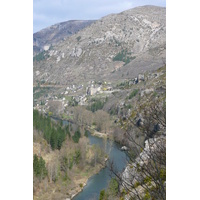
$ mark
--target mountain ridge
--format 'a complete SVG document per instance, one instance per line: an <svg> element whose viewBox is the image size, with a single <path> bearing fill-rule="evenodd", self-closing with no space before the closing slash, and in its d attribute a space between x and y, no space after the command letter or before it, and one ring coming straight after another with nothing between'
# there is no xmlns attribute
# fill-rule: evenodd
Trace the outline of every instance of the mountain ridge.
<svg viewBox="0 0 200 200"><path fill-rule="evenodd" d="M34 56L45 49L46 49L52 45L54 45L65 39L78 31L88 26L96 20L68 20L70 21L61 22L47 27L33 34L33 54Z"/></svg>
<svg viewBox="0 0 200 200"><path fill-rule="evenodd" d="M120 79L127 79L136 76L140 73L157 69L165 63L166 51L166 8L154 6L142 6L130 9L117 14L108 15L94 22L87 27L77 32L55 46L50 50L46 51L47 58L38 62L34 62L34 82L40 81L64 85L92 80L107 80L116 81Z"/></svg>

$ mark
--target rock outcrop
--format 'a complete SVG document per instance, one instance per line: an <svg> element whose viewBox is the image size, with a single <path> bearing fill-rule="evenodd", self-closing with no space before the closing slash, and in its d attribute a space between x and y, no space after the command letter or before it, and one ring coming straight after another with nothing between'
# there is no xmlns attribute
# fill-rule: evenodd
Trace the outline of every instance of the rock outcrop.
<svg viewBox="0 0 200 200"><path fill-rule="evenodd" d="M43 60L34 62L34 71L40 71L40 75L34 76L34 82L42 81L54 83L59 82L62 84L72 84L76 82L84 83L90 80L116 82L120 80L129 79L137 76L141 82L144 78L142 74L147 71L155 70L163 65L163 61L165 60L166 34L166 8L154 6L142 6L125 11L118 14L111 14L93 23L50 48L45 52L46 56ZM36 44L39 42L36 39Z"/></svg>
<svg viewBox="0 0 200 200"><path fill-rule="evenodd" d="M33 34L33 55L35 55L44 50L47 51L48 51L51 46L51 45L55 45L60 42L66 40L67 38L68 37L74 34L79 31L88 26L92 23L96 21L94 20L70 20L72 21L68 21L60 23L53 25Z"/></svg>
<svg viewBox="0 0 200 200"><path fill-rule="evenodd" d="M159 157L157 156L162 156L165 154L166 144L166 136L160 136L156 138L152 138L145 141L145 146L143 150L135 160L134 163L128 164L123 173L122 174L122 188L128 188L134 192L139 193L136 195L143 195L145 187L141 187L142 184L145 184L144 181L150 174L156 173L156 167L153 168L152 161L154 164L158 164L153 161ZM127 195L126 198L127 200L130 199L130 195ZM132 188L135 187L135 190ZM153 182L150 184L154 184ZM164 156L163 159L165 159Z"/></svg>

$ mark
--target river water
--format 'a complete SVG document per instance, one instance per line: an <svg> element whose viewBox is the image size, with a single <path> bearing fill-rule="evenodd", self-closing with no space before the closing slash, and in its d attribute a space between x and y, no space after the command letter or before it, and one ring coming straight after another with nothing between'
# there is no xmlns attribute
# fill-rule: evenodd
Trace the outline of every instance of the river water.
<svg viewBox="0 0 200 200"><path fill-rule="evenodd" d="M99 173L94 175L88 179L87 184L80 193L73 198L73 200L98 200L99 198L100 191L107 188L108 184L111 179L111 173L108 167L104 167ZM100 147L100 148L104 149L109 156L110 160L112 160L113 161L118 172L122 172L123 170L126 166L127 162L127 158L125 152L120 150L120 146L116 143L108 139L106 140L102 138L99 138L95 136L89 135L90 144L93 145L93 144L101 146Z"/></svg>
<svg viewBox="0 0 200 200"><path fill-rule="evenodd" d="M99 173L94 175L88 179L87 184L80 193L73 198L73 200L98 200L101 190L106 189L111 179L114 175L111 175L111 173L108 167L104 167L106 168L101 169ZM120 150L121 146L114 142L108 139L105 139L94 136L90 134L89 135L88 137L91 145L98 145L101 149L105 149L104 150L109 157L110 161L113 161L115 166L115 170L117 170L117 172L122 172L125 168L127 164L127 157L125 152ZM66 120L62 120L63 124L63 125L67 125L70 123ZM56 121L60 121L60 119L55 117L51 118Z"/></svg>

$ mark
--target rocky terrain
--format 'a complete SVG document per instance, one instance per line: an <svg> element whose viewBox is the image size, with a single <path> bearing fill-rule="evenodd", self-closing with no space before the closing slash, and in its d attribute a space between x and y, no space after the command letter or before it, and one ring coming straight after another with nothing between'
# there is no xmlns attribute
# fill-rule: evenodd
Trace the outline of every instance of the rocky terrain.
<svg viewBox="0 0 200 200"><path fill-rule="evenodd" d="M123 133L129 121L129 118L133 119L134 123L139 125L144 123L145 114L142 108L148 105L148 102L155 102L160 99L165 99L166 91L166 68L164 66L152 72L142 74L130 80L122 82L114 87L112 91L101 91L93 95L86 95L86 104L91 105L90 99L107 99L104 104L102 110L100 110L110 115L110 121L112 125L114 140L119 142L121 146L126 145L130 149L128 140ZM45 104L38 105L34 108L49 114L49 110L54 114L58 113L58 107L62 106L66 107L59 112L62 117L66 116L70 117L77 122L81 121L84 124L94 124L95 116L99 112L95 112L94 115L88 110L88 106L82 106L80 101L77 100L78 105L74 106L70 104L66 94L59 94L60 89L57 89L57 98L53 99L53 101L46 97ZM134 167L139 163L143 164L143 161L148 164L150 151L155 150L157 155L157 146L152 146L152 139L148 140L144 143L145 139L145 135L143 133L136 131L133 136L136 141L140 143L140 147L143 147L143 151L138 156L135 162L128 165L122 176L125 183L136 185L136 190L142 198L146 193L142 181L146 181L148 177L138 174ZM57 193L51 195L64 195L64 191L66 191L66 187L63 186L63 189L56 189ZM75 185L70 184L70 187L76 188L80 188L79 184ZM125 199L131 199L131 196L127 193L125 193ZM94 135L100 136L99 132L94 129ZM162 136L157 138L165 138L165 132L161 131ZM42 154L47 163L46 154ZM38 146L39 142L37 140L34 146ZM73 98L77 98L76 93L74 93ZM151 149L149 151L149 146L148 141L151 145ZM47 197L49 197L50 191L48 191ZM74 189L73 194L77 192ZM59 102L59 106L55 104ZM86 183L81 179L82 183ZM150 185L154 185L153 181ZM56 186L52 185L51 187L53 188ZM101 117L101 122L104 121ZM51 188L51 191L56 190ZM104 132L101 136L106 134ZM54 106L50 104L54 103ZM68 141L68 147L70 144ZM64 152L69 152L65 150ZM142 176L140 181L140 176Z"/></svg>
<svg viewBox="0 0 200 200"><path fill-rule="evenodd" d="M61 41L65 40L68 37L74 34L79 31L88 26L96 20L71 20L66 22L58 23L56 24L41 30L42 31L37 32L33 34L33 54L34 56L44 50L48 50L51 45L55 45Z"/></svg>
<svg viewBox="0 0 200 200"><path fill-rule="evenodd" d="M98 136L109 136L121 145L133 160L129 162L122 175L121 197L109 198L116 199L138 197L138 199L165 199L166 169L165 156L166 128L161 123L162 119L167 115L163 113L166 102L166 66L165 61L166 55L166 9L161 7L151 6L142 6L119 13L106 16L68 37L60 40L57 34L54 39L53 33L48 35L49 41L41 45L43 51L34 56L33 69L34 86L33 89L33 103L34 109L48 116L61 118L71 122L75 122L82 127L86 127L93 133ZM85 181L79 182L75 182L68 184L61 175L58 180L55 180L55 184L48 180L42 182L41 191L35 188L35 196L53 191L52 196L62 195L61 199L67 196L71 196L71 188L77 187L79 191ZM60 151L61 153L65 153L72 149L85 149L90 147L85 143L81 143L82 139L87 140L82 129L82 137L79 143L74 144L71 139L66 140ZM80 177L77 176L77 181L84 174L81 165L75 165L69 172L69 178L75 177L79 171ZM34 144L36 149L41 141L41 134L38 132L35 136ZM47 154L41 150L41 153L47 164L49 162ZM57 164L57 155L50 160L59 167ZM81 163L88 160L83 155ZM137 144L131 142L128 133ZM50 167L49 170L48 179L52 175ZM56 33L59 26L52 32ZM75 131L70 132L74 137ZM47 44L54 44L51 46L44 46ZM35 186L37 186L37 179L35 179ZM66 194L66 183L68 187ZM159 191L163 192L161 197ZM46 149L46 142L43 148ZM157 113L159 117L155 119ZM159 163L154 161L159 159ZM156 170L152 166L156 165ZM85 154L86 157L90 155Z"/></svg>
<svg viewBox="0 0 200 200"><path fill-rule="evenodd" d="M166 137L164 136L160 136L158 137L153 139L149 139L145 141L145 146L143 150L137 158L136 158L134 163L130 164L127 166L122 174L122 182L123 182L122 186L129 189L133 194L127 194L125 197L127 200L132 198L130 197L134 195L138 196L142 199L145 199L145 192L147 189L146 185L147 181L151 188L155 187L156 183L155 184L156 180L154 180L148 179L149 174L153 175L153 169L155 174L155 168L152 169L151 165L150 167L150 162L152 162L152 158L157 158L159 153L163 158L164 161L166 158ZM163 191L166 186L166 182L164 178L167 178L161 176L163 179L162 183L159 183L160 187L162 185L163 187ZM148 166L148 170L146 170L146 175L143 170L141 173L140 168L140 167L147 168ZM166 174L166 169L164 165L161 169L161 172L165 171ZM134 190L133 187L131 190L131 186L135 186Z"/></svg>
<svg viewBox="0 0 200 200"><path fill-rule="evenodd" d="M119 82L117 81L135 77L140 73L157 69L165 63L166 43L166 8L151 6L142 6L125 11L118 14L113 14L106 16L80 31L74 34L58 44L47 50L42 52L42 58L34 61L33 66L34 84L41 82L48 84L67 85L75 83L84 83L90 81L88 80Z"/></svg>

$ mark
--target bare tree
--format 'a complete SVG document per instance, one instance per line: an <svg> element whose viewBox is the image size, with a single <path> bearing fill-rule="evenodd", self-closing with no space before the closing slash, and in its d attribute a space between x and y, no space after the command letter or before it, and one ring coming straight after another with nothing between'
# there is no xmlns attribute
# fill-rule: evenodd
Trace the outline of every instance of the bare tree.
<svg viewBox="0 0 200 200"><path fill-rule="evenodd" d="M95 121L97 125L97 129L98 131L102 131L106 133L108 133L110 128L110 118L109 114L102 110L99 110L95 112Z"/></svg>
<svg viewBox="0 0 200 200"><path fill-rule="evenodd" d="M91 125L93 120L93 114L92 112L87 110L82 106L76 106L77 107L74 107L73 111L74 115L74 118L75 122L79 124L79 125L83 125L83 124L87 126Z"/></svg>
<svg viewBox="0 0 200 200"><path fill-rule="evenodd" d="M49 111L53 113L53 115L58 115L64 111L64 107L61 101L57 101L59 100L55 101L52 100L48 102L49 110Z"/></svg>
<svg viewBox="0 0 200 200"><path fill-rule="evenodd" d="M140 110L143 116L138 123L137 117L131 118L129 119L126 127L125 136L129 142L126 144L129 148L128 155L129 159L128 164L123 173L119 174L116 172L114 164L111 161L110 165L110 169L116 176L120 185L120 192L125 194L127 199L160 199L165 200L166 198L166 135L166 115L165 102L162 100L156 100L158 101L150 102L140 106ZM145 136L144 145L134 136L139 133Z"/></svg>

